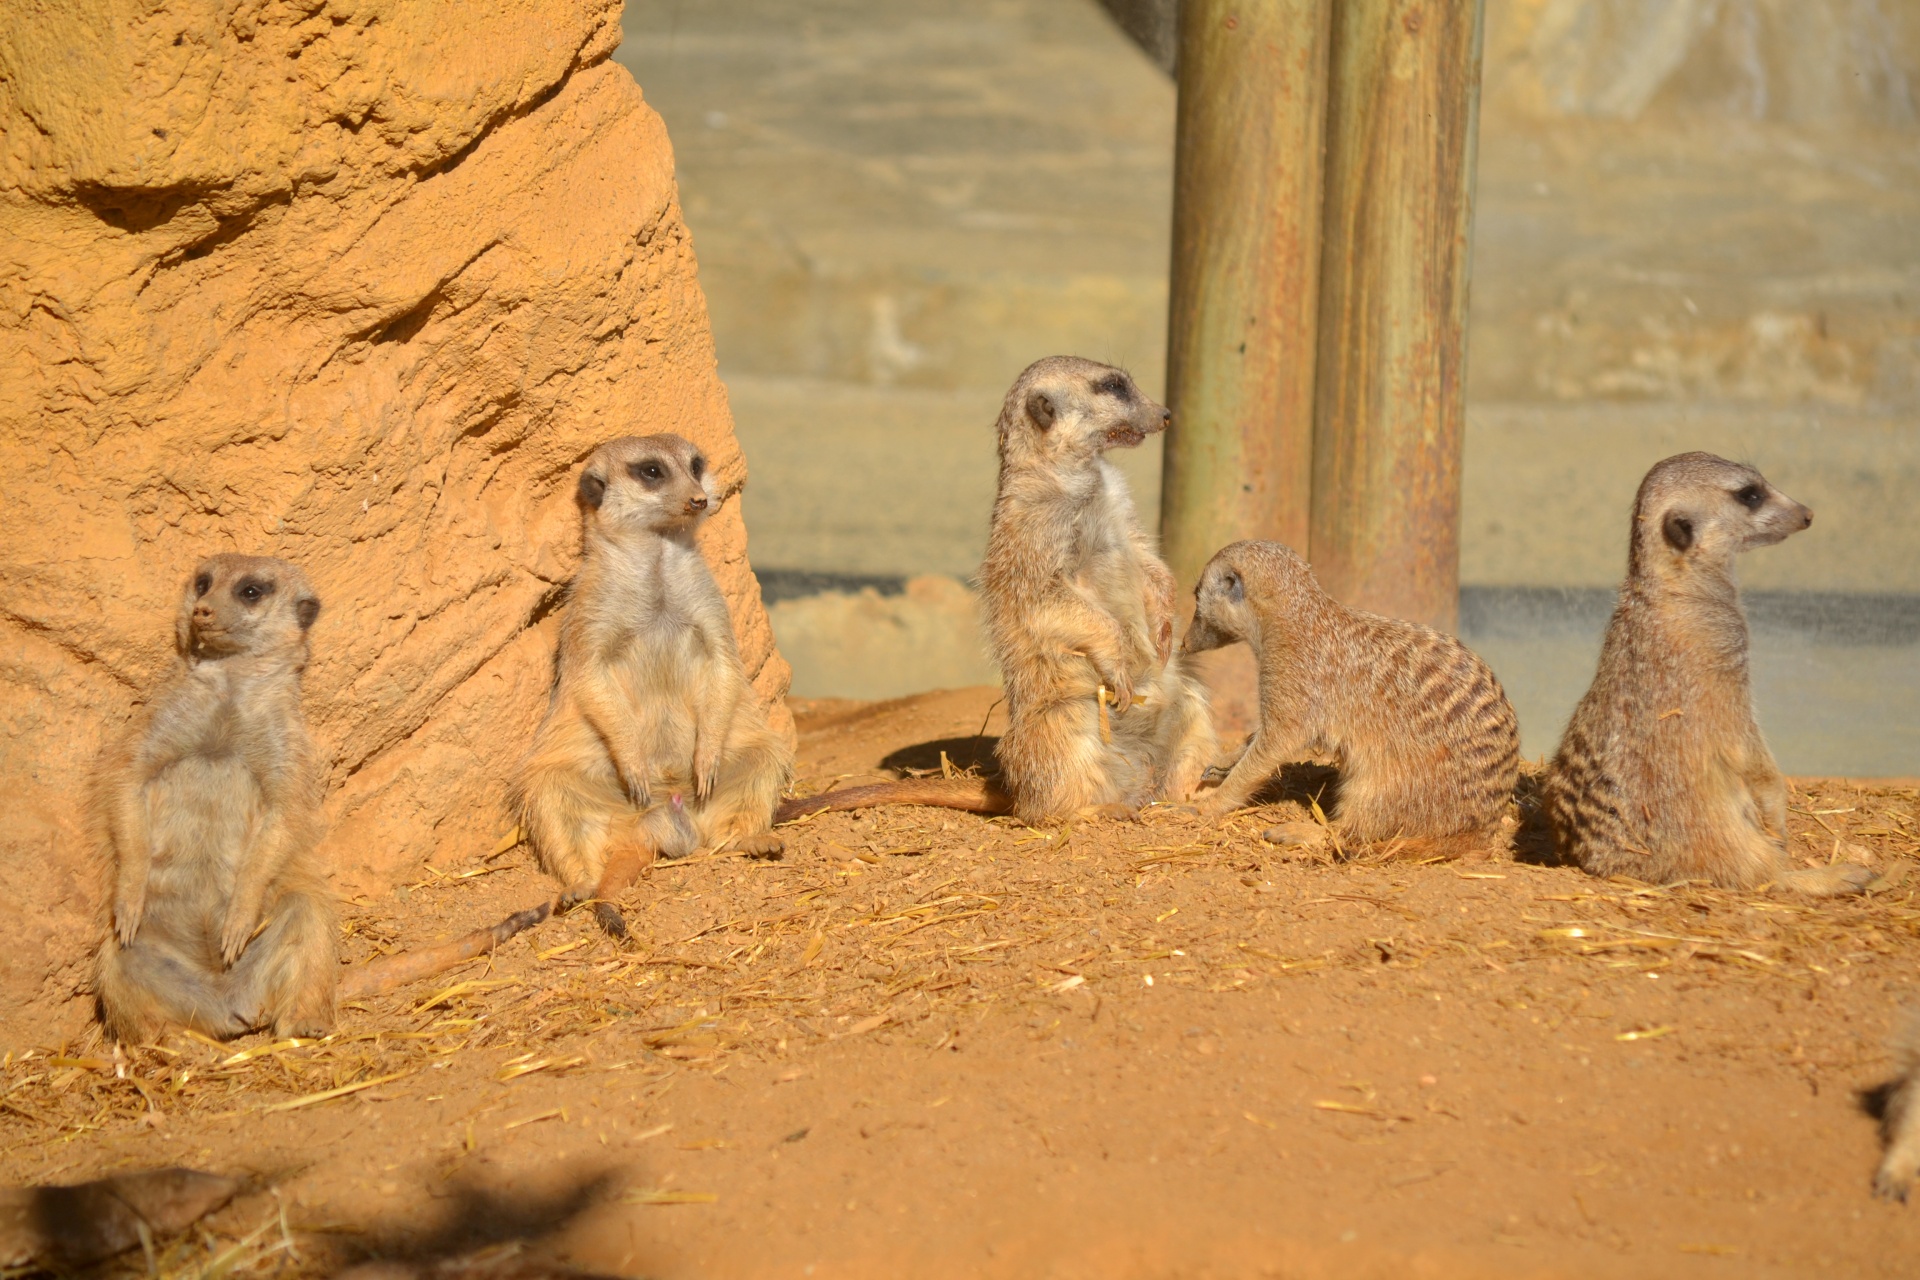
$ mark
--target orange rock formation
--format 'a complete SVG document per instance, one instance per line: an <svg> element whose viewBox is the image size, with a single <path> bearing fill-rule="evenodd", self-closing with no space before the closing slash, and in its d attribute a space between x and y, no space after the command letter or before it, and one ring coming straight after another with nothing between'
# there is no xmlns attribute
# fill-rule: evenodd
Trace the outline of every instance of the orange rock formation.
<svg viewBox="0 0 1920 1280"><path fill-rule="evenodd" d="M90 1008L83 989L98 900L78 821L80 792L95 752L173 661L170 614L190 566L215 550L279 554L303 565L325 601L307 685L313 729L330 761L328 854L343 889L381 888L423 860L466 860L505 831L504 783L542 709L551 671L554 613L579 551L572 471L598 441L625 432L677 431L704 445L731 493L745 482L662 125L627 72L606 60L618 41L620 0L103 0L64 6L28 0L0 11L0 463L8 477L0 520L0 912L0 997L7 1048L74 1027ZM778 706L789 671L773 648L736 502L727 502L703 535L758 691Z"/></svg>

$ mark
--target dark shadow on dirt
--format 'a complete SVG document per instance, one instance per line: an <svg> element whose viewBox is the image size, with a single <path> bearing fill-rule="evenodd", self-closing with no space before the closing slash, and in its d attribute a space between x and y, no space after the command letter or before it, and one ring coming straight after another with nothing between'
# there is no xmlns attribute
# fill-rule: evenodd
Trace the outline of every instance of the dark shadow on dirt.
<svg viewBox="0 0 1920 1280"><path fill-rule="evenodd" d="M908 777L941 776L945 771L942 764L943 752L947 764L956 772L974 771L989 778L997 776L998 768L994 752L999 740L996 736L973 735L942 739L911 745L892 752L880 761L882 767Z"/></svg>

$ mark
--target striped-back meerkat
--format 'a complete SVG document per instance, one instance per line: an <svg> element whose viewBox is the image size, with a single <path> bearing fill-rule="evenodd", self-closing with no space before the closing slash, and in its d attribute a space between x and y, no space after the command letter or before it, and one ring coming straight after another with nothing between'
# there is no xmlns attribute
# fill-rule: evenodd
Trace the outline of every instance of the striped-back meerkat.
<svg viewBox="0 0 1920 1280"><path fill-rule="evenodd" d="M1174 581L1139 524L1124 477L1105 456L1109 449L1133 447L1168 425L1169 411L1142 394L1124 370L1076 357L1049 357L1030 365L1008 390L997 423L1000 476L980 583L991 649L1003 673L1009 726L997 745L998 778L923 779L858 787L783 804L781 817L894 803L929 804L1045 821L1109 807L1130 809L1158 799L1189 800L1216 745L1206 698L1173 646Z"/></svg>
<svg viewBox="0 0 1920 1280"><path fill-rule="evenodd" d="M1259 661L1260 722L1217 789L1200 800L1203 813L1216 817L1243 805L1283 764L1313 755L1334 760L1341 776L1335 826L1343 835L1359 841L1406 840L1422 852L1463 853L1495 842L1517 779L1519 742L1515 714L1490 668L1460 641L1429 628L1346 606L1325 593L1305 560L1278 542L1242 541L1218 551L1202 572L1185 647L1194 653L1245 640Z"/></svg>
<svg viewBox="0 0 1920 1280"><path fill-rule="evenodd" d="M1920 1174L1920 1008L1906 1012L1891 1044L1898 1076L1887 1096L1881 1123L1886 1149L1874 1180L1874 1193L1883 1198L1906 1201L1916 1174Z"/></svg>
<svg viewBox="0 0 1920 1280"><path fill-rule="evenodd" d="M1735 889L1773 881L1817 896L1858 891L1872 874L1852 863L1811 869L1793 867L1788 855L1787 786L1755 720L1748 666L1749 633L1735 578L1735 559L1743 551L1774 544L1811 525L1812 511L1775 489L1755 468L1696 451L1669 458L1652 467L1639 486L1632 515L1627 573L1605 638L1595 680L1573 714L1543 785L1544 811L1559 851L1595 875L1623 874L1657 883L1694 878Z"/></svg>
<svg viewBox="0 0 1920 1280"><path fill-rule="evenodd" d="M997 748L1000 775L1017 815L1030 820L1064 816L1089 807L1190 799L1216 744L1205 694L1173 647L1174 580L1139 523L1123 475L1105 456L1110 449L1133 447L1166 427L1171 414L1139 391L1129 374L1080 357L1050 357L1028 367L1010 388L998 420L999 483L980 580L991 650L1003 674L1010 723Z"/></svg>
<svg viewBox="0 0 1920 1280"><path fill-rule="evenodd" d="M611 860L631 873L659 858L680 857L701 846L773 852L782 844L770 831L776 803L792 772L792 750L773 730L745 675L725 602L696 545L695 532L715 502L707 460L696 446L675 434L617 438L596 449L581 471L576 495L585 517L585 556L571 588L561 631L557 676L547 712L517 779L515 802L536 855L575 900L595 894Z"/></svg>
<svg viewBox="0 0 1920 1280"><path fill-rule="evenodd" d="M111 869L109 932L98 956L97 992L107 1028L122 1040L147 1040L171 1023L223 1039L269 1024L277 1036L325 1034L334 1023L337 944L333 905L314 850L324 830L319 769L301 708L301 679L320 602L301 570L281 559L223 553L201 563L185 585L175 624L182 664L101 764L89 813L94 838Z"/></svg>

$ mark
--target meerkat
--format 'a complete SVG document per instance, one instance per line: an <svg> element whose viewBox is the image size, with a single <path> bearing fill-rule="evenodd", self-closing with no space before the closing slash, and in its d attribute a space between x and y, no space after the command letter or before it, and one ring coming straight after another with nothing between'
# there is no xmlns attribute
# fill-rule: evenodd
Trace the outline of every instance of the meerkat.
<svg viewBox="0 0 1920 1280"><path fill-rule="evenodd" d="M656 858L677 858L703 847L776 853L782 842L769 831L778 799L792 773L792 750L772 729L744 674L726 605L696 545L695 532L715 502L707 460L692 443L673 434L614 439L594 451L580 473L576 497L585 521L585 553L566 606L550 703L517 779L514 802L541 864L567 888L562 906L613 895ZM603 900L600 920L611 928L618 914Z"/></svg>
<svg viewBox="0 0 1920 1280"><path fill-rule="evenodd" d="M1815 896L1859 891L1873 873L1852 863L1809 869L1793 867L1788 856L1787 787L1755 719L1749 677L1749 634L1734 575L1739 553L1779 542L1811 525L1813 512L1771 486L1755 468L1696 451L1669 458L1652 467L1639 487L1632 514L1627 574L1606 634L1595 679L1573 714L1543 781L1544 814L1559 852L1595 875L1622 874L1657 883L1696 878L1726 888L1754 888L1771 881Z"/></svg>
<svg viewBox="0 0 1920 1280"><path fill-rule="evenodd" d="M1277 542L1242 541L1218 551L1202 572L1183 648L1196 653L1245 640L1259 661L1259 727L1236 754L1210 772L1225 777L1198 802L1203 815L1216 818L1246 804L1283 764L1312 756L1331 760L1340 770L1339 802L1331 825L1342 835L1360 842L1400 841L1399 852L1462 854L1496 843L1518 772L1519 743L1516 717L1496 677L1482 660L1460 641L1430 628L1345 606L1326 593L1304 559Z"/></svg>
<svg viewBox="0 0 1920 1280"><path fill-rule="evenodd" d="M923 779L853 788L784 805L781 820L815 811L894 803L933 804L1042 822L1083 813L1129 811L1154 800L1190 800L1216 744L1205 694L1173 648L1175 581L1139 524L1124 477L1105 455L1110 449L1134 447L1169 424L1170 412L1142 394L1124 370L1076 357L1048 357L1029 366L1010 387L997 422L999 481L980 582L990 647L1003 675L1009 724L996 749L998 778Z"/></svg>
<svg viewBox="0 0 1920 1280"><path fill-rule="evenodd" d="M227 554L209 558L191 576L178 611L176 639L183 665L103 759L88 808L93 838L109 874L107 936L98 955L96 986L103 1019L117 1039L145 1042L172 1024L224 1039L268 1025L280 1035L323 1035L334 1022L336 995L364 998L437 973L500 945L551 913L546 902L438 946L396 953L338 974L334 907L314 851L323 830L319 771L300 705L301 679L320 602L300 569L281 559Z"/></svg>
<svg viewBox="0 0 1920 1280"><path fill-rule="evenodd" d="M1887 1094L1882 1119L1882 1135L1887 1147L1873 1182L1875 1195L1904 1202L1920 1169L1920 1008L1907 1012L1890 1045L1894 1054L1897 1077Z"/></svg>
<svg viewBox="0 0 1920 1280"><path fill-rule="evenodd" d="M1893 1069L1899 1073L1887 1093L1887 1104L1880 1118L1880 1132L1888 1148L1874 1176L1874 1196L1905 1201L1920 1170L1920 1009L1909 1009L1888 1047L1893 1051Z"/></svg>
<svg viewBox="0 0 1920 1280"><path fill-rule="evenodd" d="M183 664L103 762L89 809L94 838L111 870L109 933L98 956L97 991L106 1026L119 1038L144 1041L171 1023L224 1039L267 1024L279 1035L322 1035L333 1025L337 956L334 911L313 851L323 831L319 773L301 709L301 679L320 602L300 569L280 559L227 554L203 561L190 578L178 609L176 637Z"/></svg>

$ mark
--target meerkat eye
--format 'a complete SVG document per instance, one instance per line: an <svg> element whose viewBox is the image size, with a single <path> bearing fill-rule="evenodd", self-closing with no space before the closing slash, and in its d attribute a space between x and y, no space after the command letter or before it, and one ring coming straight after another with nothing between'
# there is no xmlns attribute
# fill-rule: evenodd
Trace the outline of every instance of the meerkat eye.
<svg viewBox="0 0 1920 1280"><path fill-rule="evenodd" d="M1760 484L1749 484L1735 493L1736 500L1749 509L1756 510L1765 502L1766 492Z"/></svg>
<svg viewBox="0 0 1920 1280"><path fill-rule="evenodd" d="M233 593L236 598L249 605L255 605L274 591L274 583L257 579L248 578L242 580L235 585Z"/></svg>
<svg viewBox="0 0 1920 1280"><path fill-rule="evenodd" d="M1116 372L1105 377L1094 384L1095 392L1110 395L1126 403L1130 403L1135 397L1130 381L1125 375Z"/></svg>
<svg viewBox="0 0 1920 1280"><path fill-rule="evenodd" d="M206 595L212 584L211 574L201 573L194 580L193 584L196 597L202 597Z"/></svg>
<svg viewBox="0 0 1920 1280"><path fill-rule="evenodd" d="M650 459L629 464L627 469L630 477L650 486L657 485L665 479L666 472L658 461Z"/></svg>

